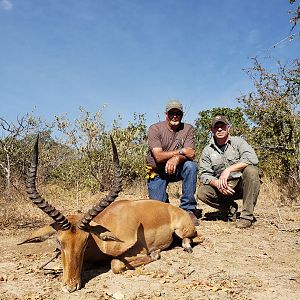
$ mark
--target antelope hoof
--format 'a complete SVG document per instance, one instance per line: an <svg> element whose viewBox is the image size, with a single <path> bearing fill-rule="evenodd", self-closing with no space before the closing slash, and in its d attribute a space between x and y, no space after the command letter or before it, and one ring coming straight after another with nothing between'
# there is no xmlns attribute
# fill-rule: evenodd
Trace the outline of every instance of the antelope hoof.
<svg viewBox="0 0 300 300"><path fill-rule="evenodd" d="M63 285L62 288L63 291L67 293L71 293L75 291L80 289L80 283L79 283L74 286Z"/></svg>
<svg viewBox="0 0 300 300"><path fill-rule="evenodd" d="M160 250L157 250L150 253L151 260L152 259L154 261L160 259Z"/></svg>
<svg viewBox="0 0 300 300"><path fill-rule="evenodd" d="M188 238L184 238L182 241L182 246L184 249L185 250L189 253L192 253L193 251L190 243L190 239Z"/></svg>

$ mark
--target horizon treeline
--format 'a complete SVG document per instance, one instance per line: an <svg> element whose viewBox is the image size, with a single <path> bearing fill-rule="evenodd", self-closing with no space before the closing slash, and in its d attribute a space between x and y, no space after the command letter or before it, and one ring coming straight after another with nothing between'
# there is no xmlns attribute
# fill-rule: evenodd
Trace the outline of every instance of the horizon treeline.
<svg viewBox="0 0 300 300"><path fill-rule="evenodd" d="M65 116L56 116L50 124L29 113L12 123L0 117L0 188L7 194L24 186L24 180L28 166L31 160L31 153L37 133L40 133L40 142L38 184L56 184L65 189L104 191L110 188L112 180L112 153L109 136L113 137L118 149L124 185L130 186L134 183L145 181L145 161L147 149L147 129L145 115L133 113L132 119L127 126L120 128L118 118L113 123L112 128L108 129L103 117L103 108L93 114L81 107L77 118L72 122ZM286 197L292 200L297 199L300 188L300 85L300 62L297 58L288 66L283 66L278 62L276 72L270 72L253 58L253 67L245 70L253 84L253 91L236 98L238 104L236 108L217 107L199 112L195 124L196 157L198 161L203 147L207 144L210 138L210 119L217 114L226 115L232 124L231 135L239 135L245 138L255 149L260 161L259 166L266 176L282 185L286 191ZM54 131L60 133L60 137L54 139L52 135Z"/></svg>

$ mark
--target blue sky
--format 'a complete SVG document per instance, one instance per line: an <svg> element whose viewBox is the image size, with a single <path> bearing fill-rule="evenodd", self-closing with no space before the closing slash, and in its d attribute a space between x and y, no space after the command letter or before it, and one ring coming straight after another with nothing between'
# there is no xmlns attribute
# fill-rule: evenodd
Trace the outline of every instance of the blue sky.
<svg viewBox="0 0 300 300"><path fill-rule="evenodd" d="M279 43L275 48L273 46L288 36L290 28L288 10L293 8L287 0L254 0L250 1L234 0L150 0L0 0L0 117L12 121L34 109L34 114L47 121L53 120L55 115L67 115L72 119L78 116L80 106L93 113L105 105L104 115L105 121L108 125L120 114L123 118L123 124L133 120L133 113L145 113L147 125L164 118L163 112L167 101L176 98L183 102L185 109L185 121L193 124L199 111L219 106L234 107L238 105L236 97L253 89L251 82L242 69L251 66L250 57L257 56L262 62L274 67L277 59L285 63L300 56L300 38Z"/></svg>

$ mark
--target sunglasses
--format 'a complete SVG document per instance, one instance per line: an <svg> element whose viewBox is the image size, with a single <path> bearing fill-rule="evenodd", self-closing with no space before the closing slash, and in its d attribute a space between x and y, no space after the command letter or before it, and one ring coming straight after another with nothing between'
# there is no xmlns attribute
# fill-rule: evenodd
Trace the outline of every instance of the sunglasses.
<svg viewBox="0 0 300 300"><path fill-rule="evenodd" d="M227 128L227 124L221 124L217 125L217 124L213 126L213 129L218 130L220 127L222 130L226 130Z"/></svg>
<svg viewBox="0 0 300 300"><path fill-rule="evenodd" d="M178 112L180 111L176 112L171 111L167 113L169 114L168 115L172 117L175 116L182 116L182 112Z"/></svg>

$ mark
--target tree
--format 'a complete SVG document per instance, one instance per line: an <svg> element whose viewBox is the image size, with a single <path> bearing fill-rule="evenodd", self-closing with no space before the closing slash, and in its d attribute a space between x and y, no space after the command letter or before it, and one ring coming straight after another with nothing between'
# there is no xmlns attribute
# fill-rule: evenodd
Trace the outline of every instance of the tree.
<svg viewBox="0 0 300 300"><path fill-rule="evenodd" d="M136 179L140 180L145 178L145 162L147 150L147 129L145 123L145 118L144 114L139 115L135 113L133 115L133 121L128 124L126 128L120 128L115 122L113 130L114 136L118 144L118 149L120 149L120 161L122 169L122 173L125 179L127 184L132 184Z"/></svg>
<svg viewBox="0 0 300 300"><path fill-rule="evenodd" d="M300 100L299 96L300 88L300 64L299 60L295 60L291 66L284 66L278 61L278 69L277 73L270 72L261 65L255 57L254 60L254 66L246 70L246 72L254 83L255 91L242 96L237 100L243 105L245 113L252 123L251 136L252 134L252 140L260 158L262 166L268 175L274 178L279 178L285 182L287 182L295 177L300 159L299 147L300 145L300 121L299 108ZM298 173L298 183L300 177Z"/></svg>
<svg viewBox="0 0 300 300"><path fill-rule="evenodd" d="M100 190L106 189L110 186L107 186L112 176L111 171L110 159L111 150L110 142L107 136L105 124L102 117L104 107L103 107L93 115L82 107L80 107L79 115L74 121L72 125L67 116L56 116L53 126L56 126L59 131L63 133L61 142L73 150L73 154L70 159L63 162L55 171L55 176L58 181L63 181L68 188L76 188L78 191L86 187L92 190L97 190L99 185Z"/></svg>
<svg viewBox="0 0 300 300"><path fill-rule="evenodd" d="M111 129L108 129L103 119L103 108L94 114L92 114L81 107L79 116L72 125L66 116L62 117L56 117L55 123L57 127L66 137L65 141L70 147L76 151L76 159L71 160L64 162L56 172L59 179L59 173L65 177L63 180L80 188L87 187L93 190L99 189L103 191L109 188L113 179L111 156L111 145L109 135L112 135L117 146L119 154L120 162L124 179L130 184L134 179L144 177L144 161L146 154L146 129L144 115L138 115L134 114L134 118L133 122L129 122L128 127L122 128L118 125L121 120L120 116L114 121Z"/></svg>
<svg viewBox="0 0 300 300"><path fill-rule="evenodd" d="M1 132L0 145L0 162L1 172L5 179L5 185L6 191L10 191L12 183L12 178L14 173L15 179L19 179L25 174L26 170L26 163L30 154L29 145L27 142L26 137L37 129L39 125L39 120L35 118L29 114L27 114L20 118L19 118L14 122L10 122L0 117L0 128Z"/></svg>
<svg viewBox="0 0 300 300"><path fill-rule="evenodd" d="M298 2L298 5L295 10L289 12L289 14L291 14L292 15L290 19L290 22L292 25L291 31L293 31L297 24L300 18L300 5L298 1L299 0L289 0L289 3L293 5L294 4L297 2Z"/></svg>

